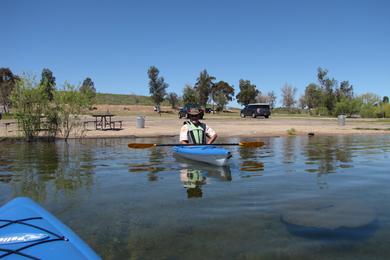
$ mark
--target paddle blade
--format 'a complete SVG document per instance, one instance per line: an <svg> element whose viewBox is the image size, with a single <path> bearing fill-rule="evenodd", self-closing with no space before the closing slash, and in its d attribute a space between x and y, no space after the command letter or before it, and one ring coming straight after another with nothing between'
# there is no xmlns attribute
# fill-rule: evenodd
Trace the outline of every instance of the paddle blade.
<svg viewBox="0 0 390 260"><path fill-rule="evenodd" d="M252 147L254 148L263 146L266 143L259 141L254 141L252 142L240 142L239 145L245 147Z"/></svg>
<svg viewBox="0 0 390 260"><path fill-rule="evenodd" d="M142 149L154 147L156 146L156 144L144 143L129 143L128 146L129 148L138 149Z"/></svg>

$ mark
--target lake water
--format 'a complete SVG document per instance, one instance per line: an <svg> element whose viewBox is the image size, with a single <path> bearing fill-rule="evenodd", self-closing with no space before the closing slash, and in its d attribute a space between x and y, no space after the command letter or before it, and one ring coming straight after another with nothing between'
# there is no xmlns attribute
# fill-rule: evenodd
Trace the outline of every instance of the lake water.
<svg viewBox="0 0 390 260"><path fill-rule="evenodd" d="M293 137L263 138L266 143L264 147L256 149L251 148L229 147L233 155L229 168L218 168L174 158L169 147L138 150L131 150L126 147L129 142L173 143L175 139L91 139L79 141L48 143L0 142L0 205L17 196L28 196L37 201L75 231L100 255L106 259L334 259L388 259L390 255L390 136L374 136ZM219 142L237 142L239 139L226 139Z"/></svg>

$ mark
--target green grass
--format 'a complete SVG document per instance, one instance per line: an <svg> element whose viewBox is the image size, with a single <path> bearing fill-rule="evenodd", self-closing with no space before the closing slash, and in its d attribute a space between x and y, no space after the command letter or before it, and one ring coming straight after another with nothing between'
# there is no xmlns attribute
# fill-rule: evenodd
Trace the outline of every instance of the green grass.
<svg viewBox="0 0 390 260"><path fill-rule="evenodd" d="M5 114L2 114L2 119L13 119L13 118L12 114L7 113L3 113Z"/></svg>
<svg viewBox="0 0 390 260"><path fill-rule="evenodd" d="M358 130L369 130L384 131L390 131L390 128L364 128L358 127L353 129Z"/></svg>
<svg viewBox="0 0 390 260"><path fill-rule="evenodd" d="M97 93L96 96L96 104L100 105L104 104L105 105L149 105L153 107L154 103L150 97L146 96L137 95L115 94L101 93ZM164 101L162 105L169 105L168 102Z"/></svg>

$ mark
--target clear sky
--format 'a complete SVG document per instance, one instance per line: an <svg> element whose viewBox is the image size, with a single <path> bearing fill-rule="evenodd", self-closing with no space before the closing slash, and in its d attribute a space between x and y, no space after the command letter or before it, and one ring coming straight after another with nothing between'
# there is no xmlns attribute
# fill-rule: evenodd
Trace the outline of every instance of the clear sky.
<svg viewBox="0 0 390 260"><path fill-rule="evenodd" d="M239 79L246 79L257 85L258 89L264 93L274 90L280 103L280 89L286 82L296 87L300 96L309 82L316 82L316 70L320 66L329 70L329 75L340 81L347 80L354 85L355 93L374 92L381 96L390 95L390 0L329 0L325 1L305 0L251 0L207 0L91 1L73 0L55 1L6 0L1 2L0 67L8 67L16 74L24 72L36 74L39 78L43 67L52 70L60 87L65 81L78 85L87 77L91 77L98 92L149 95L147 71L152 64L156 66L169 85L168 92L175 92L181 95L185 83L194 84L201 70L206 69L210 74L235 86L237 95Z"/></svg>

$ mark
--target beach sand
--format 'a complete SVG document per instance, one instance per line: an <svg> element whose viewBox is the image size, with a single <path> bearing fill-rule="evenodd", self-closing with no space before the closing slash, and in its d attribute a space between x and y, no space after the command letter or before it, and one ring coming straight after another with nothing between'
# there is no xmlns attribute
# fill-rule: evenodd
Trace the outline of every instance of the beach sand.
<svg viewBox="0 0 390 260"><path fill-rule="evenodd" d="M390 122L376 119L346 119L346 124L343 126L338 125L338 118L316 118L286 117L274 116L268 119L260 118L240 118L237 112L227 116L223 114L206 114L203 122L207 124L216 131L219 137L240 137L255 138L265 136L285 136L293 133L297 135L306 135L310 133L317 135L344 135L377 134L390 134ZM174 114L163 114L160 117L157 113L144 116L145 124L145 128L137 128L137 115L119 116L115 116L112 120L123 120L122 130L105 130L107 131L95 130L94 123L88 123L86 130L78 129L77 133L73 133L70 137L99 138L126 137L147 137L178 136L181 127L185 119L180 119ZM12 121L10 120L0 120L0 137L15 137L21 134L17 129L16 124L8 125L6 132L4 123ZM94 120L93 116L84 116L82 120L87 121ZM295 128L295 132L290 130Z"/></svg>

